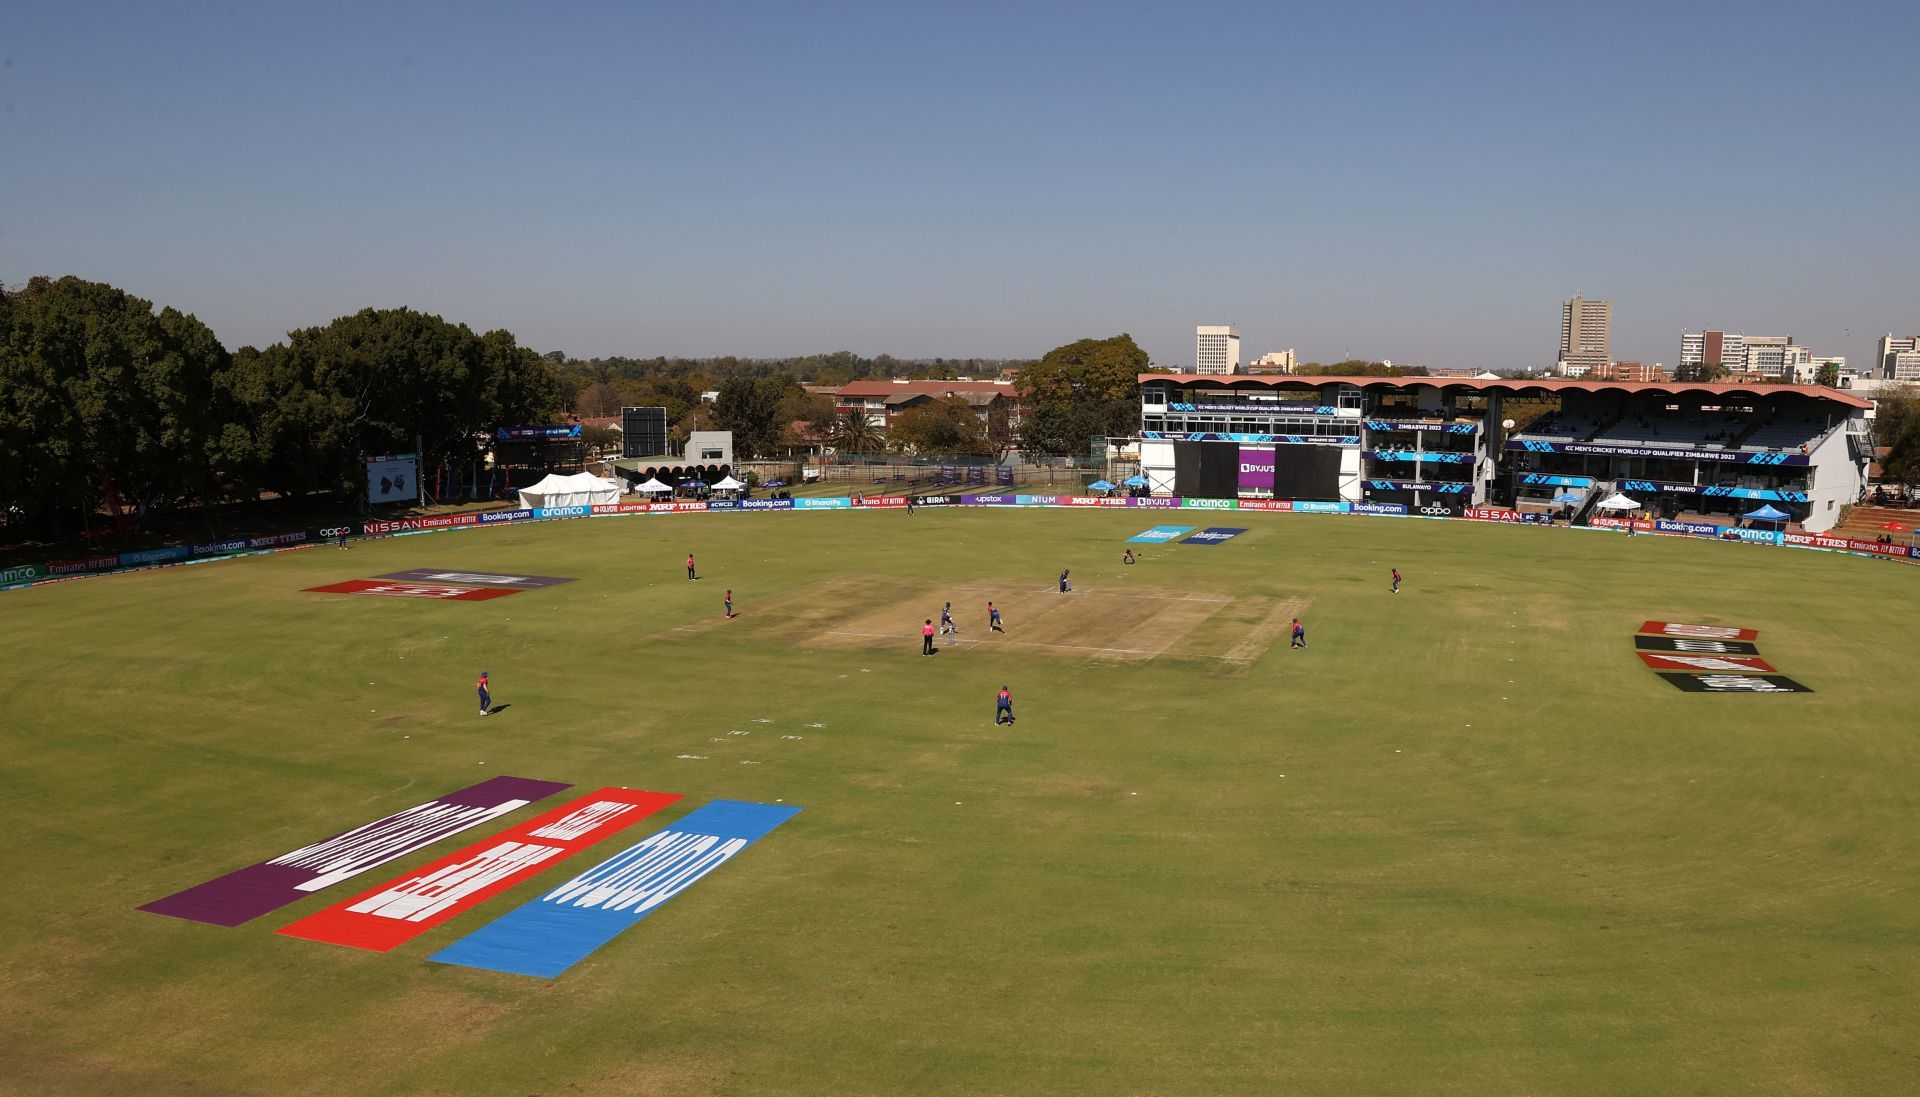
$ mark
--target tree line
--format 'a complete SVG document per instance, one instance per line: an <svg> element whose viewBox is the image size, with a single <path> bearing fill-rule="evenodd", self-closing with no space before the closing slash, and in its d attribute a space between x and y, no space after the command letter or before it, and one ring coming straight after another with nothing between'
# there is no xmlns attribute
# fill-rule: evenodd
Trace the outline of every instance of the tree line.
<svg viewBox="0 0 1920 1097"><path fill-rule="evenodd" d="M112 286L72 277L35 277L19 289L0 289L0 515L12 534L61 536L90 527L99 513L111 514L125 529L138 530L163 513L189 505L326 491L355 498L363 488L365 456L419 452L427 465L479 460L491 430L498 424L550 421L561 413L565 391L551 365L504 330L477 334L464 325L406 309L367 309L318 327L295 330L281 343L229 352L202 321L171 307L161 307Z"/></svg>

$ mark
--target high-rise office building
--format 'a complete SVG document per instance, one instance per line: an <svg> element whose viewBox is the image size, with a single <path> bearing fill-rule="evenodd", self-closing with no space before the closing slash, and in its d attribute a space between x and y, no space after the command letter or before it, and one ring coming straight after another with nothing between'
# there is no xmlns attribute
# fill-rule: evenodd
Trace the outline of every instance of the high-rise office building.
<svg viewBox="0 0 1920 1097"><path fill-rule="evenodd" d="M1920 336L1896 337L1889 333L1878 341L1873 373L1879 378L1894 380L1920 380Z"/></svg>
<svg viewBox="0 0 1920 1097"><path fill-rule="evenodd" d="M1792 336L1752 336L1710 329L1698 332L1683 332L1680 367L1718 365L1735 374L1752 374L1773 378L1790 379L1808 366L1812 358L1810 349L1795 343Z"/></svg>
<svg viewBox="0 0 1920 1097"><path fill-rule="evenodd" d="M1583 374L1594 367L1611 363L1610 342L1611 301L1590 301L1576 295L1563 303L1562 324L1558 356L1563 373L1569 368Z"/></svg>
<svg viewBox="0 0 1920 1097"><path fill-rule="evenodd" d="M1240 334L1236 325L1203 325L1196 328L1195 373L1200 374L1224 375L1238 372L1240 365Z"/></svg>

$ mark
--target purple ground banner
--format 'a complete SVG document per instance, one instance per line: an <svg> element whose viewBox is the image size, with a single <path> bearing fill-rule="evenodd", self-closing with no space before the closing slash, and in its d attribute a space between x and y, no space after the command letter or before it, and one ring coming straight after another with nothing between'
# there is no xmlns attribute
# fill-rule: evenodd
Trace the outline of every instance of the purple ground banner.
<svg viewBox="0 0 1920 1097"><path fill-rule="evenodd" d="M470 571L419 568L378 576L383 579L413 582L441 583L522 589L536 589L574 581L570 578Z"/></svg>
<svg viewBox="0 0 1920 1097"><path fill-rule="evenodd" d="M221 926L235 926L295 902L322 889L570 787L565 783L499 776L139 907L144 911Z"/></svg>

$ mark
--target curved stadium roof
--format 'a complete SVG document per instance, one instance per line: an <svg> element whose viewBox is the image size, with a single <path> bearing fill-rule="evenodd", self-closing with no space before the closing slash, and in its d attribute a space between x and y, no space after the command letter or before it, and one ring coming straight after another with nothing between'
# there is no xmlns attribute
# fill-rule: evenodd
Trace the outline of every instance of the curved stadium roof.
<svg viewBox="0 0 1920 1097"><path fill-rule="evenodd" d="M1140 384L1156 381L1184 384L1204 383L1229 388L1317 388L1329 385L1352 385L1363 389L1432 387L1514 395L1576 391L1598 393L1729 396L1742 395L1764 398L1791 395L1830 401L1854 408L1873 408L1872 401L1840 390L1817 386L1690 382L1637 383L1552 379L1501 378L1495 379L1408 376L1400 377L1353 377L1302 375L1231 375L1175 373L1139 373Z"/></svg>

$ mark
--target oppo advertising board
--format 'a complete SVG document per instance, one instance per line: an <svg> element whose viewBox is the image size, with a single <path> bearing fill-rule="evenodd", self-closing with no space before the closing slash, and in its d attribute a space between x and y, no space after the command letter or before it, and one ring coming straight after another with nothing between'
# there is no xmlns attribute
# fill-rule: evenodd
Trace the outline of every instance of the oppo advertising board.
<svg viewBox="0 0 1920 1097"><path fill-rule="evenodd" d="M416 500L420 494L417 478L417 456L370 458L367 462L367 493L369 503L374 504Z"/></svg>

